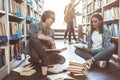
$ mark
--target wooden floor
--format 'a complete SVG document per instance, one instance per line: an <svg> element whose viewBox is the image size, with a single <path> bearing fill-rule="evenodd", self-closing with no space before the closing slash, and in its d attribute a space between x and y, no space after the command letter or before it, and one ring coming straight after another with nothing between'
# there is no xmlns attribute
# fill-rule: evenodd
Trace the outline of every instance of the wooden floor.
<svg viewBox="0 0 120 80"><path fill-rule="evenodd" d="M74 80L120 80L120 69L117 63L115 65L114 63L116 62L110 61L107 67L103 69L100 68L96 65L92 66L92 68L85 74L87 75L76 77L74 77ZM73 61L81 63L84 63L85 62L84 59L81 58L74 53L75 48L74 48L72 44L70 46L67 42L65 45L63 40L55 40L57 48L60 48L58 49L65 47L69 48L65 51L61 53L60 54L64 56L66 58L66 62L64 63L62 67L64 68L68 67L69 63L69 61ZM37 69L37 72L33 75L29 77L20 76L19 73L13 72L13 71L7 76L2 80L47 80L46 76L41 76L41 72L39 68L35 68Z"/></svg>

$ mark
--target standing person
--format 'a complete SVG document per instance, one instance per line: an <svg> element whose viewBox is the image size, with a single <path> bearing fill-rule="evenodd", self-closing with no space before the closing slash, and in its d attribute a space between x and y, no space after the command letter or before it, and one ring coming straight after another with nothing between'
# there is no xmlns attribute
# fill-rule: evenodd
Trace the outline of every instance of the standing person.
<svg viewBox="0 0 120 80"><path fill-rule="evenodd" d="M44 12L41 17L41 22L38 23L34 23L30 24L30 28L29 32L30 38L28 46L29 50L28 54L29 54L31 58L31 62L37 63L37 66L42 60L42 66L46 66L54 64L63 64L65 62L65 58L62 56L58 54L54 54L53 52L46 52L44 48L42 47L43 45L42 46L43 42L41 41L46 41L45 44L48 47L46 48L52 49L56 49L56 47L54 41L54 32L50 27L53 23L55 20L55 13L53 11L49 10L48 10Z"/></svg>
<svg viewBox="0 0 120 80"><path fill-rule="evenodd" d="M65 16L64 19L67 24L67 28L64 35L65 42L66 44L66 39L68 31L69 33L68 37L69 39L69 44L73 43L71 41L71 33L72 33L75 41L77 41L75 34L73 25L73 21L75 17L75 13L76 15L75 10L74 8L79 4L80 0L75 4L75 0L71 0L71 1L65 8L64 12Z"/></svg>
<svg viewBox="0 0 120 80"><path fill-rule="evenodd" d="M88 65L86 65L89 69L93 63L97 63L99 67L103 68L106 67L106 62L110 60L111 57L114 52L116 47L115 44L110 42L111 38L110 31L106 26L103 26L103 19L101 15L99 14L94 14L91 18L91 28L90 33L88 37L88 48L84 48L84 50L82 50L78 48L76 48L75 53L79 56L85 59L86 60L87 60Z"/></svg>

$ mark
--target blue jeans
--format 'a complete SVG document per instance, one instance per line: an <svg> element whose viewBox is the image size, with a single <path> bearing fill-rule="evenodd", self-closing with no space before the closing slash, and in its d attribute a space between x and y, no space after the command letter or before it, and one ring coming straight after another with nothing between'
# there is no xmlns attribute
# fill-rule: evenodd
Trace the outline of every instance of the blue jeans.
<svg viewBox="0 0 120 80"><path fill-rule="evenodd" d="M64 35L64 39L66 39L68 33L69 33L68 38L70 43L71 41L71 32L75 41L77 40L75 34L73 24L73 22L69 22L71 23L67 23L67 28Z"/></svg>
<svg viewBox="0 0 120 80"><path fill-rule="evenodd" d="M76 47L75 53L79 56L85 59L86 60L87 60L93 57L95 61L109 61L112 56L113 53L115 52L116 46L114 43L111 43L110 46L109 46L103 50L97 53L88 53L84 51L77 48Z"/></svg>

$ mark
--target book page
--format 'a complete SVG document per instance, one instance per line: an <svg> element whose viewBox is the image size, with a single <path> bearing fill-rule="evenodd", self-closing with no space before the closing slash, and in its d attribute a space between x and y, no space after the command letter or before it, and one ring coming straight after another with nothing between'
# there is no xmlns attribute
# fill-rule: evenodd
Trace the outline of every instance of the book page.
<svg viewBox="0 0 120 80"><path fill-rule="evenodd" d="M53 80L64 80L65 79L74 80L71 76L67 75L70 73L66 72L64 73L57 74L47 75L47 77L48 79Z"/></svg>

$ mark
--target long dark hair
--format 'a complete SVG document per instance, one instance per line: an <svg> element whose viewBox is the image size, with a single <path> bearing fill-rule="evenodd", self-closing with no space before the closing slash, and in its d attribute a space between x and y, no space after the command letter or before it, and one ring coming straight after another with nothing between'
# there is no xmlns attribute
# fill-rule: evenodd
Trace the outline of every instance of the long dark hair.
<svg viewBox="0 0 120 80"><path fill-rule="evenodd" d="M91 18L91 36L92 34L95 29L93 28L92 19L94 17L98 19L100 22L101 20L101 24L99 26L99 32L100 34L103 33L103 17L99 14L94 14Z"/></svg>
<svg viewBox="0 0 120 80"><path fill-rule="evenodd" d="M46 20L46 19L51 18L49 17L53 18L55 17L55 13L53 11L49 10L48 10L44 12L41 17L41 19L44 23ZM53 16L54 17L52 17L52 16Z"/></svg>

